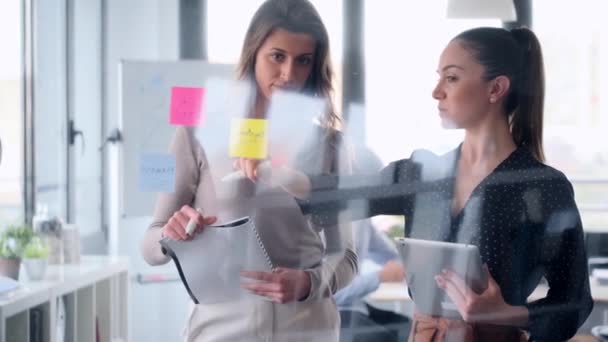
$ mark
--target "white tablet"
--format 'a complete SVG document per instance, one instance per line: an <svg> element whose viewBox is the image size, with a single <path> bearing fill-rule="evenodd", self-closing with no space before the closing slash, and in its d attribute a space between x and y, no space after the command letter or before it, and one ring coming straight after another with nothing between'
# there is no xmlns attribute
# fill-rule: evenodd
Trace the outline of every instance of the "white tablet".
<svg viewBox="0 0 608 342"><path fill-rule="evenodd" d="M438 287L434 278L445 268L453 271L464 279L467 285L471 287L475 292L480 293L484 291L487 285L487 278L482 268L482 263L478 248L473 245L407 238L395 238L396 244L406 272L407 283L417 311L423 314L449 318L462 319L455 305L444 290Z"/></svg>

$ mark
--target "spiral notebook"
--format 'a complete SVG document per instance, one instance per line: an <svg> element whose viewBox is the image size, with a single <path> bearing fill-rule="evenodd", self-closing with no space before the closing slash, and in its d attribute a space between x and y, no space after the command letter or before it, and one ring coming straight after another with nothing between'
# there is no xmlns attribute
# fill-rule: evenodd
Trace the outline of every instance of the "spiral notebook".
<svg viewBox="0 0 608 342"><path fill-rule="evenodd" d="M240 276L240 271L264 271L269 272L274 268L251 217L244 217L225 223L206 226L202 232L189 241L178 241L165 238L159 242L171 257L175 264L182 282L191 298L197 304L208 304L232 301L254 296L240 286L242 282L252 281Z"/></svg>

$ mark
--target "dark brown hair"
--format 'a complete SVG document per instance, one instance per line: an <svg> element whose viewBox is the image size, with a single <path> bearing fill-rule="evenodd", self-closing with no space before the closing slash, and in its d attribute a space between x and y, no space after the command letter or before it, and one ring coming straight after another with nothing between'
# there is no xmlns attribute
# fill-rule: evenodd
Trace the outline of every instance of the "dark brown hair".
<svg viewBox="0 0 608 342"><path fill-rule="evenodd" d="M491 80L499 76L509 77L511 84L505 103L505 110L509 118L511 133L517 146L522 146L528 149L537 160L544 161L544 156L542 140L545 85L543 59L540 44L535 34L527 28L520 28L509 30L499 28L483 27L464 31L453 39L460 40L465 48L471 51L476 61L485 67L485 80Z"/></svg>
<svg viewBox="0 0 608 342"><path fill-rule="evenodd" d="M326 128L334 128L339 121L332 98L333 89L332 85L333 71L330 60L329 41L327 30L314 6L307 0L267 0L261 5L252 18L245 36L237 72L239 79L249 79L254 80L255 60L258 51L266 39L274 30L281 28L291 32L309 34L315 39L316 45L313 66L309 77L305 83L303 91L307 94L325 98L327 108L325 114L321 119L322 126Z"/></svg>

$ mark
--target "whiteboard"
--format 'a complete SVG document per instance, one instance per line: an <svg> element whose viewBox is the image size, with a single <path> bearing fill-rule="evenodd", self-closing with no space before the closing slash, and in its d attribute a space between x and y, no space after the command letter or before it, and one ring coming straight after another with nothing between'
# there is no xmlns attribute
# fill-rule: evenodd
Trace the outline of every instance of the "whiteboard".
<svg viewBox="0 0 608 342"><path fill-rule="evenodd" d="M165 62L147 61L122 61L120 67L120 76L119 101L120 105L119 120L119 128L122 134L122 143L119 149L118 173L120 190L119 209L122 217L145 216L151 216L153 212L156 194L152 192L140 192L139 182L140 158L143 154L168 153L171 140L177 126L169 125L169 114L171 95L171 87L175 86L194 87L204 87L207 78L235 79L235 65L212 64L202 61L169 61Z"/></svg>

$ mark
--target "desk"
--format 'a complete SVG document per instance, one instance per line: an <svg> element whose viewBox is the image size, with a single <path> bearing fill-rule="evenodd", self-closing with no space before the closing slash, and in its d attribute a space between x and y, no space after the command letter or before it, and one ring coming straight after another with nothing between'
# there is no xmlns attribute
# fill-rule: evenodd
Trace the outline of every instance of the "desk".
<svg viewBox="0 0 608 342"><path fill-rule="evenodd" d="M374 302L401 301L410 301L411 299L408 292L407 285L403 282L397 282L393 283L381 283L379 288L368 296L367 299Z"/></svg>
<svg viewBox="0 0 608 342"><path fill-rule="evenodd" d="M376 302L397 301L409 301L411 300L405 283L398 282L396 283L382 283L379 288L368 296L368 300ZM608 303L608 285L600 285L594 277L590 277L590 284L592 296L595 303ZM542 298L547 295L548 287L545 285L539 285L528 298L530 300L534 300Z"/></svg>
<svg viewBox="0 0 608 342"><path fill-rule="evenodd" d="M57 304L63 302L65 306L65 340L72 342L95 342L97 329L102 341L119 341L126 342L128 338L128 264L126 258L99 256L82 256L80 264L49 265L44 279L40 281L22 280L20 288L6 297L0 298L0 342L12 342L33 341L34 339L30 334L30 321L33 312L41 314L41 326L43 342L56 342L55 330L58 321L57 312Z"/></svg>
<svg viewBox="0 0 608 342"><path fill-rule="evenodd" d="M367 297L370 304L402 313L411 317L413 310L413 304L408 292L406 283L382 283L378 289ZM604 324L608 324L608 286L604 285L600 285L594 277L590 277L590 284L592 296L594 303L594 309L579 331L589 333L594 326ZM542 298L547 295L548 287L545 285L539 285L528 298L530 301Z"/></svg>
<svg viewBox="0 0 608 342"><path fill-rule="evenodd" d="M409 295L406 283L404 282L395 282L391 283L381 283L379 288L374 292L368 295L367 300L369 303L379 308L389 310L403 314L410 317L413 315L413 303Z"/></svg>

